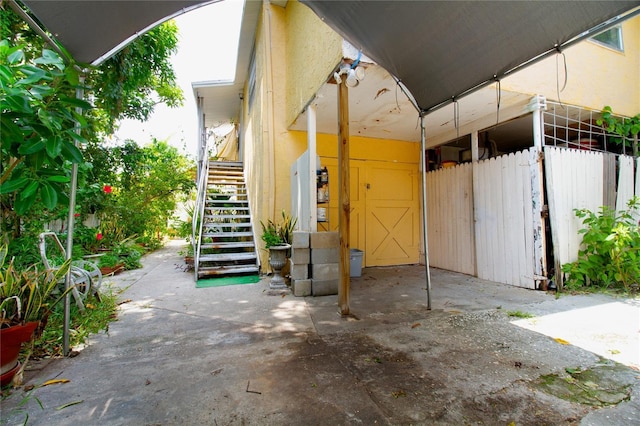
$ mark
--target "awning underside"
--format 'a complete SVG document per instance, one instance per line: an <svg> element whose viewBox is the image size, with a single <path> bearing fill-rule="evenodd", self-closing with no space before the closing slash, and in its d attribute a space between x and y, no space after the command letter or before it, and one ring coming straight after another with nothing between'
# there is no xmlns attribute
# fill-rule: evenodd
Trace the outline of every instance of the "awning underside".
<svg viewBox="0 0 640 426"><path fill-rule="evenodd" d="M637 7L640 1L345 1L301 0L332 28L401 81L410 91L421 110L428 111L453 100L472 90L501 78L531 60L547 53L552 53L566 44L587 36L585 32Z"/></svg>

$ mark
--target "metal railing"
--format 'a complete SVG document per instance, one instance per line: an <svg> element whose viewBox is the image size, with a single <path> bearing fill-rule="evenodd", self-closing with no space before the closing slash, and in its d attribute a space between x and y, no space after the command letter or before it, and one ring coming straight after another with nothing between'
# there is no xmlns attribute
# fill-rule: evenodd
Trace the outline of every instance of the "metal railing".
<svg viewBox="0 0 640 426"><path fill-rule="evenodd" d="M196 201L192 221L192 235L191 242L194 255L194 275L196 282L198 278L198 273L200 256L201 238L204 219L204 213L207 195L207 187L209 168L209 149L207 140L201 147L199 154L199 170Z"/></svg>

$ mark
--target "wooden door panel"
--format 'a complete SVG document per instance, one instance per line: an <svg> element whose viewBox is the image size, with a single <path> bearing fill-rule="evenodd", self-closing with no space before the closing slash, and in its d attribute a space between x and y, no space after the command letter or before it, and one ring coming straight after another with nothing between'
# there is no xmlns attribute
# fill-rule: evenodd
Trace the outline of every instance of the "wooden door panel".
<svg viewBox="0 0 640 426"><path fill-rule="evenodd" d="M420 231L419 222L419 211L418 174L417 165L400 163L367 162L366 177L366 247L367 259L366 266L381 266L417 263Z"/></svg>

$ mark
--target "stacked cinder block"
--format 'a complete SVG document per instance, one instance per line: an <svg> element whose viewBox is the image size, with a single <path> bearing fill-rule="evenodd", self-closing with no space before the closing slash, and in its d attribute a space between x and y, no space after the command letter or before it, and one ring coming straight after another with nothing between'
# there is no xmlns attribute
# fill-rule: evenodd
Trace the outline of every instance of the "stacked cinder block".
<svg viewBox="0 0 640 426"><path fill-rule="evenodd" d="M338 294L339 280L340 275L339 268L339 236L338 232L311 232L310 237L311 265L312 296L318 296Z"/></svg>
<svg viewBox="0 0 640 426"><path fill-rule="evenodd" d="M290 269L291 285L294 295L299 297L312 295L312 283L309 274L309 268L311 259L310 252L310 233L305 231L294 231L292 241L292 250L290 261Z"/></svg>
<svg viewBox="0 0 640 426"><path fill-rule="evenodd" d="M290 274L292 291L295 296L319 296L337 294L339 283L339 232L317 232L293 231L292 252L290 260Z"/></svg>

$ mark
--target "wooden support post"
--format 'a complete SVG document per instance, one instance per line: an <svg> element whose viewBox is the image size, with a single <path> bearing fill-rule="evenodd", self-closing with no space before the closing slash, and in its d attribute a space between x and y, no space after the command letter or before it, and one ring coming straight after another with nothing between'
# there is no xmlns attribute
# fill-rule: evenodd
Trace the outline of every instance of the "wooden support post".
<svg viewBox="0 0 640 426"><path fill-rule="evenodd" d="M338 149L339 187L339 226L340 248L340 279L338 291L338 302L341 315L349 315L350 311L349 301L350 297L350 186L349 159L349 121L348 88L346 84L344 76L341 76L341 81L338 85L338 141L339 145Z"/></svg>

